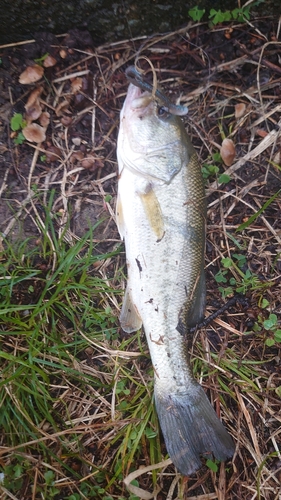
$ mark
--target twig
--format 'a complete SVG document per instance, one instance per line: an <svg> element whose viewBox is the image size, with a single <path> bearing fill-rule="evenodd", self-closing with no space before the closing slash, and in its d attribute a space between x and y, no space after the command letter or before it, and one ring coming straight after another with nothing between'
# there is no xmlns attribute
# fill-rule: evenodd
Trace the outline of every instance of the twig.
<svg viewBox="0 0 281 500"><path fill-rule="evenodd" d="M242 52L243 52L249 57L253 59L259 63L260 64L262 64L272 70L281 75L281 70L280 66L278 66L272 63L263 57L262 56L263 53L266 47L271 44L280 44L277 42L269 42L265 44L262 48L263 49L255 49L254 51L249 51L244 45L240 43L236 40L234 40L234 45L238 46ZM261 50L261 53L259 57L256 53Z"/></svg>

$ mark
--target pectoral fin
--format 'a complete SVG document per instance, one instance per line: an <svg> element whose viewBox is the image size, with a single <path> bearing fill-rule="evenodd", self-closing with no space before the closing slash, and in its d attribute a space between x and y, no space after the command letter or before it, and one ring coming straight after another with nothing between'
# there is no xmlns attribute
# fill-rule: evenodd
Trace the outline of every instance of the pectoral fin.
<svg viewBox="0 0 281 500"><path fill-rule="evenodd" d="M140 195L141 199L145 212L147 218L152 229L157 237L157 241L161 241L165 233L163 217L160 205L156 195L153 189L150 189L148 192Z"/></svg>
<svg viewBox="0 0 281 500"><path fill-rule="evenodd" d="M142 325L142 321L132 301L127 287L126 289L123 303L119 320L120 320L120 324L123 330L127 333L131 333L140 329Z"/></svg>
<svg viewBox="0 0 281 500"><path fill-rule="evenodd" d="M121 239L124 239L125 231L125 227L123 213L123 209L119 193L118 193L117 197L116 208L116 222L117 226Z"/></svg>

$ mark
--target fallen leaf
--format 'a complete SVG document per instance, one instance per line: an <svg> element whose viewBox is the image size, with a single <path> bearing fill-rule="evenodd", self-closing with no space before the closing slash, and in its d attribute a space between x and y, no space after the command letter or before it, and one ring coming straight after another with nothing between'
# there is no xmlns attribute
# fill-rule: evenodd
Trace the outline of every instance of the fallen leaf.
<svg viewBox="0 0 281 500"><path fill-rule="evenodd" d="M268 134L269 133L265 130L261 129L257 129L256 132L256 133L258 136L263 138L267 136Z"/></svg>
<svg viewBox="0 0 281 500"><path fill-rule="evenodd" d="M78 161L78 162L84 159L84 154L83 152L79 150L80 151L73 152L70 158L70 163L74 164L75 163Z"/></svg>
<svg viewBox="0 0 281 500"><path fill-rule="evenodd" d="M72 117L65 115L63 117L62 115L61 122L62 124L67 127L70 125L71 125L72 121Z"/></svg>
<svg viewBox="0 0 281 500"><path fill-rule="evenodd" d="M66 99L59 103L55 110L56 114L58 117L62 116L63 112L69 107L69 101Z"/></svg>
<svg viewBox="0 0 281 500"><path fill-rule="evenodd" d="M82 87L83 81L81 77L76 77L71 81L71 85L72 91L74 94L80 91Z"/></svg>
<svg viewBox="0 0 281 500"><path fill-rule="evenodd" d="M222 159L226 166L231 166L236 155L235 146L232 140L227 138L225 138L222 143L221 147L220 152Z"/></svg>
<svg viewBox="0 0 281 500"><path fill-rule="evenodd" d="M89 156L85 158L81 161L81 166L86 169L90 169L94 166L95 162L95 158L93 156Z"/></svg>
<svg viewBox="0 0 281 500"><path fill-rule="evenodd" d="M61 152L59 148L55 146L52 145L45 150L46 158L46 162L49 163L56 161L60 159L60 154Z"/></svg>

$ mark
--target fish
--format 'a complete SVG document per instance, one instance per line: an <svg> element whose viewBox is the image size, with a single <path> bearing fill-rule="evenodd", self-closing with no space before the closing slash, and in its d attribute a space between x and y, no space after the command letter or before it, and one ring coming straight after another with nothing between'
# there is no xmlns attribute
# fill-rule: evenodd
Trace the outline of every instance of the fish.
<svg viewBox="0 0 281 500"><path fill-rule="evenodd" d="M194 378L189 365L186 336L188 329L198 324L204 316L206 297L204 266L206 219L206 199L200 165L194 148L187 134L182 120L173 107L168 105L168 98L160 90L156 93L150 84L142 83L143 75L139 74L135 79L131 67L128 72L130 81L126 97L120 115L120 124L117 143L118 177L118 189L116 207L116 220L120 236L125 242L127 273L127 284L119 320L123 330L129 334L143 327L148 344L154 372L154 401L166 447L172 461L182 475L191 475L203 466L202 457L222 461L232 457L235 448L232 438L218 417L202 387Z"/></svg>

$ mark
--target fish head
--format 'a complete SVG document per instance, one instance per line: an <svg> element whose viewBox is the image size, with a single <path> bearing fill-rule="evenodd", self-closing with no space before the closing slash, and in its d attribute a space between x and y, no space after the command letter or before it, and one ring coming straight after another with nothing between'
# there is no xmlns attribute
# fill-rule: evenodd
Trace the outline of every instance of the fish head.
<svg viewBox="0 0 281 500"><path fill-rule="evenodd" d="M120 116L120 126L117 151L119 164L132 170L139 175L166 183L170 183L172 179L188 161L189 157L186 145L186 135L182 120L168 111L161 99L147 91L143 92L140 88L131 83L129 86L126 98Z"/></svg>

